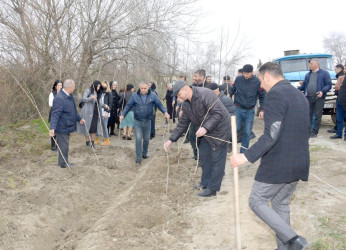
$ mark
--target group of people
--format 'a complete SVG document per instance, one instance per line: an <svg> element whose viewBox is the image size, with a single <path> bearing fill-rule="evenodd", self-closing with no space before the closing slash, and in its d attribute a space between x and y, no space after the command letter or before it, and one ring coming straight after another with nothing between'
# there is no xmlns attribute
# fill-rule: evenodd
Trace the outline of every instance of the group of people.
<svg viewBox="0 0 346 250"><path fill-rule="evenodd" d="M73 108L69 102L62 106L57 100L65 95L59 93L62 88L64 94L69 93L65 89L65 85L59 79L54 83L52 91L49 97L49 104L51 108L49 117L50 127L54 130L54 134L51 138L51 150L57 151L56 141L59 141L56 135L66 130L60 131L59 127L65 126L70 128L67 131L73 132L75 129L79 133L85 135L86 147L94 147L99 144L103 146L110 146L110 136L116 135L115 125L117 124L119 130L123 131L122 139L127 140L132 140L132 133L134 128L136 140L136 163L140 164L142 159L149 157L148 150L149 140L155 137L155 113L157 108L164 113L167 119L172 119L159 99L156 90L156 85L152 82L148 83L144 82L141 83L137 93L133 84L127 84L126 89L117 93L117 82L113 81L109 83L106 81L101 82L96 80L85 90L83 95L79 101L80 114L76 115L70 112ZM58 163L60 167L73 166L68 161L68 147L59 145L59 159ZM83 122L72 124L72 121L82 121ZM101 144L100 137L105 138ZM71 118L68 124L66 118ZM65 113L69 113L69 116L65 117ZM64 82L73 82L72 79Z"/></svg>
<svg viewBox="0 0 346 250"><path fill-rule="evenodd" d="M225 164L231 138L231 116L236 115L238 133L242 130L240 153L230 157L231 167L238 167L247 162L253 163L261 159L249 200L250 208L276 232L278 249L302 249L307 246L306 240L295 232L290 226L289 201L299 180L307 181L309 172L309 138L317 136L320 125L324 99L331 85L329 73L319 68L318 59L313 59L309 62L310 70L298 90L292 86L289 81L285 80L279 65L271 62L266 63L259 68L258 76L254 76L253 65L247 64L238 71L238 76L234 79L225 75L222 86L212 82L211 77L206 75L205 70L197 70L194 75L192 84L188 85L184 76L172 84L168 84L165 98L167 110L161 102L151 83L141 82L136 93L134 85L128 84L123 92L118 94L115 82L111 83L94 81L90 88L86 89L80 101L81 112L79 116L73 97L74 81L66 80L63 85L60 81L55 83L49 100L52 107L50 118L50 136L55 136L60 148L58 164L62 167L70 166L67 155L69 134L75 130L77 124L79 132L85 135L87 146L93 146L98 143L97 138L103 134L104 140L102 145L109 145L109 135L114 134L115 123L123 130L123 140L131 140L131 134L134 128L136 140L136 163L140 165L142 160L149 157L148 150L150 138L156 136L152 129L155 119L156 108L164 114L166 119L179 120L164 147L165 152L169 152L171 144L177 141L184 133L188 133L195 159L199 158L202 173L200 183L196 186L200 191L196 194L201 197L215 196L220 189L225 172ZM345 117L346 90L345 76L339 76L337 85L338 95L338 107L343 109L337 111L337 137ZM264 119L264 134L249 148L257 100L260 104L259 118ZM315 127L311 130L313 115L315 120ZM271 208L267 203L271 201Z"/></svg>
<svg viewBox="0 0 346 250"><path fill-rule="evenodd" d="M310 126L308 101L301 92L291 85L289 81L285 80L278 64L270 62L260 66L258 78L253 75L253 66L244 64L242 75L238 76L230 86L219 86L215 83L207 83L203 81L206 73L202 70L196 71L193 85L188 85L183 81L177 81L173 86L173 96L177 96L177 102L182 103L179 122L164 146L165 151L169 152L171 144L177 141L187 129L193 127L189 132L196 136L198 141L200 164L202 168L201 183L197 186L202 190L197 195L203 197L215 196L220 187L223 178L227 153L227 142L231 137L231 124L230 117L234 112L226 99L230 87L229 96L234 95L234 104L238 131L244 122L241 153L233 155L230 159L231 167L238 167L247 162L255 163L261 157L261 162L257 171L249 202L251 209L276 232L276 238L279 249L303 249L307 247L307 241L290 227L289 200L299 180L307 181L309 170L309 148ZM249 144L257 99L259 99L261 107L260 117L264 119L264 133L255 144L249 148ZM224 81L231 81L226 76ZM271 207L267 203L271 201Z"/></svg>

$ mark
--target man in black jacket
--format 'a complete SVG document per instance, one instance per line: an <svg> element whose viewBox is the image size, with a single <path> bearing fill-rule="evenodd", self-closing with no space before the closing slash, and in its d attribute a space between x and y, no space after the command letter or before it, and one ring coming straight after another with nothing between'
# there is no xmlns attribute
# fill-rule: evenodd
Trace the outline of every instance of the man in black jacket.
<svg viewBox="0 0 346 250"><path fill-rule="evenodd" d="M309 172L309 147L310 123L308 115L309 113L309 105L307 100L302 93L291 85L289 81L284 80L282 72L278 64L268 62L261 66L259 70L259 78L261 81L261 85L267 93L264 105L265 112L264 117L265 128L264 133L254 145L243 154L237 154L230 157L231 167L236 167L241 165L248 161L253 163L261 157L261 162L257 171L254 184L249 199L249 205L254 212L258 216L274 230L276 234L278 249L304 249L307 245L306 240L302 237L297 235L290 227L290 215L289 200L299 180L307 181ZM267 206L269 201L271 202L271 207Z"/></svg>
<svg viewBox="0 0 346 250"><path fill-rule="evenodd" d="M261 111L259 115L261 119L263 116L263 103L265 95L264 90L260 87L260 83L257 77L253 75L253 66L249 64L245 64L243 68L243 75L237 77L231 90L231 96L235 93L234 103L236 107L237 129L239 134L241 126L243 128L242 142L240 152L243 153L248 148L251 136L251 133L253 125L255 112L255 107L257 102L257 98L259 98ZM242 122L244 125L242 126Z"/></svg>
<svg viewBox="0 0 346 250"><path fill-rule="evenodd" d="M211 138L212 137L227 141L231 138L231 119L229 114L225 107L217 97L210 89L191 86L186 85L184 81L177 81L173 87L173 96L177 95L178 101L183 102L182 106L183 112L178 124L172 133L169 139L164 145L165 152L168 152L171 144L177 141L180 137L187 129L190 123L197 129L195 134L199 139L199 150L200 162L202 169L201 186L203 191L197 194L202 197L215 196L216 192L220 190L222 180L224 175L225 163L227 155L227 143Z"/></svg>

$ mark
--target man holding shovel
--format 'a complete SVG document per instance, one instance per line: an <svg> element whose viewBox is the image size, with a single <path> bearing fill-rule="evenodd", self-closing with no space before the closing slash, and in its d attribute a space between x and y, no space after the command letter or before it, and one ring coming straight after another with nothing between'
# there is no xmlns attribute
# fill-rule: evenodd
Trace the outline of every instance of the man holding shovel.
<svg viewBox="0 0 346 250"><path fill-rule="evenodd" d="M308 102L302 93L292 86L288 80L284 80L282 72L279 65L271 62L267 62L259 68L259 78L261 82L261 86L267 93L264 105L265 112L264 117L265 128L264 133L255 144L254 144L243 154L237 154L230 157L231 166L234 168L240 166L248 161L254 163L261 157L261 162L257 171L249 200L250 207L255 213L259 217L275 231L277 244L279 250L294 249L305 249L307 246L307 241L296 233L290 226L290 214L289 201L299 180L307 181L309 172L309 138L310 134L309 107ZM271 201L271 207L267 204Z"/></svg>

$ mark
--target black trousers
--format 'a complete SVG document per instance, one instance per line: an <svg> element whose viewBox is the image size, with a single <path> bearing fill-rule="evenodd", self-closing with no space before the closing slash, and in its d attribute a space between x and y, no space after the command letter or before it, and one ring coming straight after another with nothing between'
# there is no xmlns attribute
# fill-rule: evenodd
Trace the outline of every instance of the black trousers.
<svg viewBox="0 0 346 250"><path fill-rule="evenodd" d="M70 162L68 160L69 142L69 134L56 134L57 141L58 147L59 145L60 150L58 150L58 162L59 166L66 166L66 163ZM61 149L61 153L60 151ZM65 159L64 161L64 157Z"/></svg>
<svg viewBox="0 0 346 250"><path fill-rule="evenodd" d="M197 157L196 139L196 133L197 131L195 127L191 124L190 127L189 132L188 130L189 135L188 133L190 143L192 147L195 157Z"/></svg>
<svg viewBox="0 0 346 250"><path fill-rule="evenodd" d="M211 148L206 139L202 137L199 144L199 148L200 164L202 168L201 186L204 186L213 191L219 191L221 186L222 181L224 174L228 145L227 143L222 144L222 146L216 149Z"/></svg>
<svg viewBox="0 0 346 250"><path fill-rule="evenodd" d="M312 131L313 134L318 134L321 122L323 111L325 101L325 97L320 98L316 98L316 96L307 96L307 99L309 103L310 125L312 123L313 115L314 113L315 115L315 123L314 127Z"/></svg>
<svg viewBox="0 0 346 250"><path fill-rule="evenodd" d="M107 125L108 129L111 134L114 134L115 126L116 123L119 127L119 119L117 114L116 113L112 113L109 119L108 118L108 123Z"/></svg>

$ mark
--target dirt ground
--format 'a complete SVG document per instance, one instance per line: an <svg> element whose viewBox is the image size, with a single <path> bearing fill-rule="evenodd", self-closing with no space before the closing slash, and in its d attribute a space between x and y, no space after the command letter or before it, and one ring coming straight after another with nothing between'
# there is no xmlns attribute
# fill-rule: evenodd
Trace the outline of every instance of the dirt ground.
<svg viewBox="0 0 346 250"><path fill-rule="evenodd" d="M182 153L178 160L178 143L172 145L172 150L169 156L169 171L168 193L166 194L167 171L168 167L166 155L162 148L164 140L169 137L161 113L157 119L157 136L150 141L149 158L144 160L141 166L135 166L134 140L125 142L118 137L111 137L111 146L107 147L97 146L95 155L91 149L85 147L84 137L75 133L71 136L69 157L74 166L72 171L57 167L57 154L51 151L48 137L39 121L0 128L0 249L235 249L236 243L235 235L233 173L227 160L226 171L221 190L216 197L208 198L197 197L193 186L199 182L201 171L194 175L195 166L190 145L182 144ZM308 182L300 182L291 201L291 223L296 232L304 236L311 244L310 249L346 249L346 183L345 179L346 143L342 140L330 140L326 130L332 127L330 117L324 117L318 138L310 140L311 164L311 174ZM243 249L275 249L275 236L271 230L255 216L248 206L248 199L258 163L248 164L239 168L240 208L242 244ZM256 118L254 131L257 136L251 143L255 142L263 132L263 121ZM334 189L321 181L329 183Z"/></svg>

